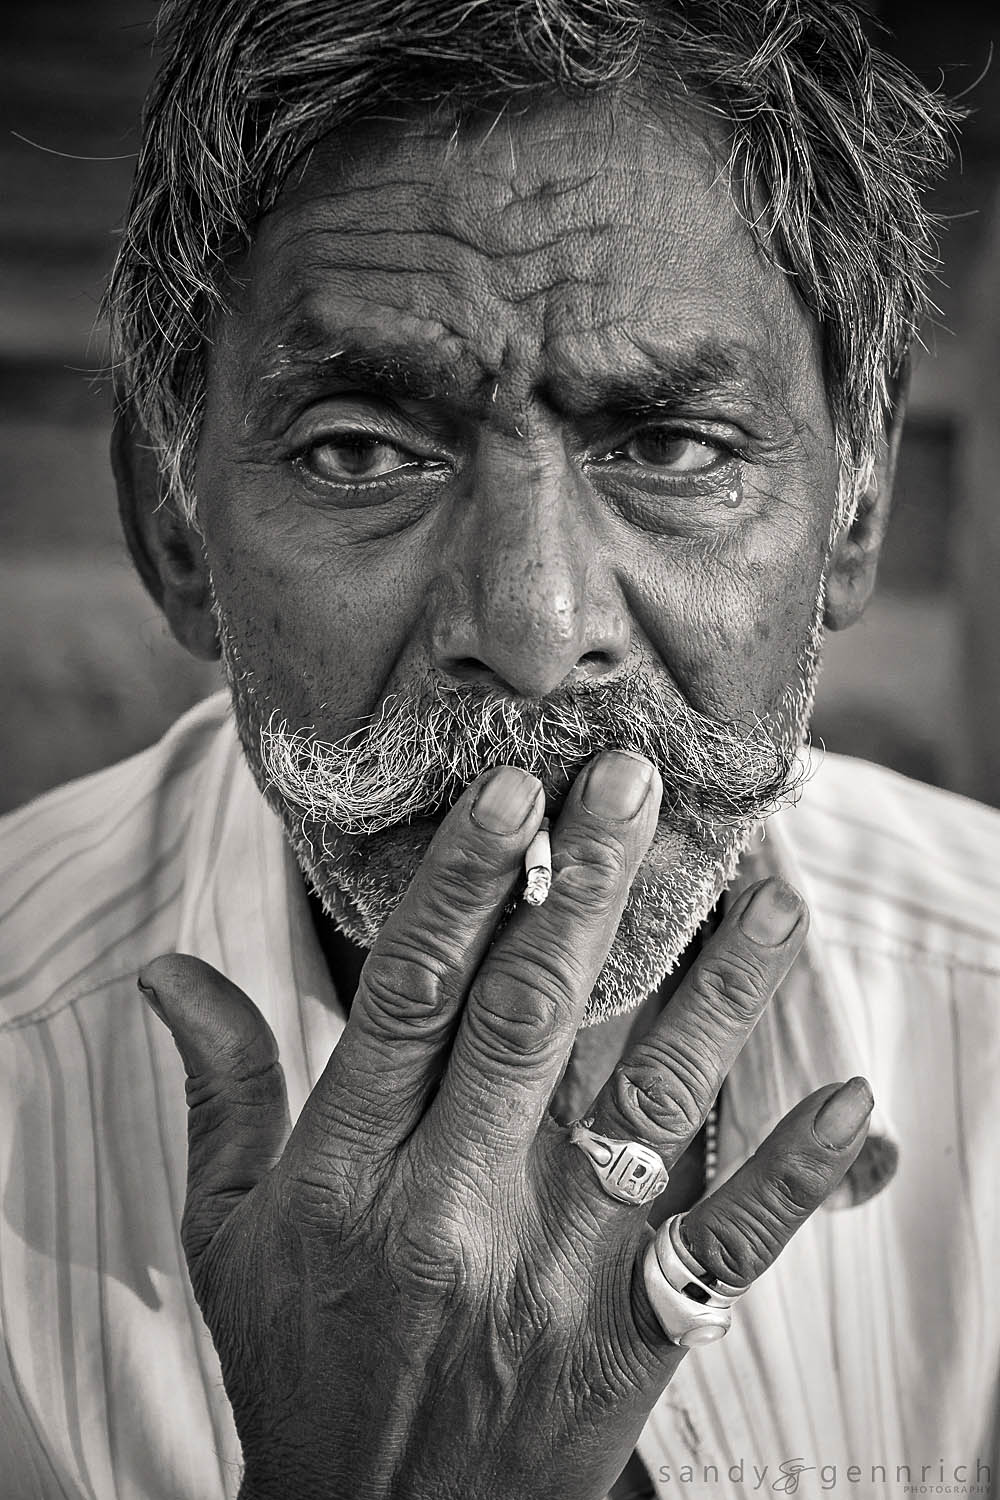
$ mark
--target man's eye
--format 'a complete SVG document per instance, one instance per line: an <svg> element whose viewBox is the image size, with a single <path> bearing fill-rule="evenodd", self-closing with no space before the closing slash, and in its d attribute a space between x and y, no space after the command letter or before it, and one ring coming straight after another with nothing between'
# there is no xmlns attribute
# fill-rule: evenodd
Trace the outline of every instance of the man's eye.
<svg viewBox="0 0 1000 1500"><path fill-rule="evenodd" d="M411 466L416 462L415 456L394 444L372 435L361 433L344 433L312 445L302 455L302 461L311 472L321 478L338 482L360 482L382 478Z"/></svg>
<svg viewBox="0 0 1000 1500"><path fill-rule="evenodd" d="M706 441L668 429L648 428L635 435L619 450L626 458L645 467L662 470L674 474L695 474L707 471L731 455L721 443Z"/></svg>

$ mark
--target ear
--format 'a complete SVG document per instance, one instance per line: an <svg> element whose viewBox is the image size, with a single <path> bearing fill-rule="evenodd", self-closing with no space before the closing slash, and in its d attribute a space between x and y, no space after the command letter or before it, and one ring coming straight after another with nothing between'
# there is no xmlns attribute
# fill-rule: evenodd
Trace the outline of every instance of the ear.
<svg viewBox="0 0 1000 1500"><path fill-rule="evenodd" d="M181 514L172 499L167 495L154 450L128 403L119 405L112 432L111 461L117 487L119 512L129 550L145 587L163 611L175 637L192 655L205 660L218 659L219 650L208 567L198 527Z"/></svg>
<svg viewBox="0 0 1000 1500"><path fill-rule="evenodd" d="M904 371L896 382L891 409L877 463L870 484L859 498L852 523L839 536L834 544L828 571L824 623L829 630L845 629L861 618L874 590L879 559L890 516L897 459L905 412L907 379Z"/></svg>

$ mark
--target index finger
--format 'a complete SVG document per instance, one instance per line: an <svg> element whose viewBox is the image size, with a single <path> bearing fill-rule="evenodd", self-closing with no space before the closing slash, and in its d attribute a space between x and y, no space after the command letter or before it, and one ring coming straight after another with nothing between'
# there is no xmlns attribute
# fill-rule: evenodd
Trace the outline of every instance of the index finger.
<svg viewBox="0 0 1000 1500"><path fill-rule="evenodd" d="M443 821L400 904L385 923L365 963L345 1031L306 1104L292 1138L296 1146L326 1154L334 1140L382 1152L394 1149L416 1126L434 1086L467 989L487 949L522 867L524 854L545 810L542 787L537 778L514 767L500 767L473 782Z"/></svg>

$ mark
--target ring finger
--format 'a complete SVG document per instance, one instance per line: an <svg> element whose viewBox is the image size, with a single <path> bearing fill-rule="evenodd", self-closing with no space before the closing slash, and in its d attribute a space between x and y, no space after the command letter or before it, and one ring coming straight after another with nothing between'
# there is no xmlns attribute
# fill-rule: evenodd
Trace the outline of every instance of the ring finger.
<svg viewBox="0 0 1000 1500"><path fill-rule="evenodd" d="M781 879L769 879L742 893L649 1032L623 1057L593 1104L594 1131L613 1140L636 1140L652 1148L670 1170L699 1130L730 1069L799 950L808 926L808 913L798 894ZM601 1219L622 1211L592 1169L584 1152L574 1145L571 1172L560 1177L573 1190L582 1192Z"/></svg>

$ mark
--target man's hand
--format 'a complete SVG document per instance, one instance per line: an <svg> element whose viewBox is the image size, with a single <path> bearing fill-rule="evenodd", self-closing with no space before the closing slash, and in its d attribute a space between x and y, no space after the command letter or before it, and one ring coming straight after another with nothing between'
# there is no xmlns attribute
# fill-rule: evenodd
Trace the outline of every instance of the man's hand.
<svg viewBox="0 0 1000 1500"><path fill-rule="evenodd" d="M538 781L508 767L478 780L445 819L411 887L369 954L343 1037L291 1133L275 1039L249 999L201 961L177 956L156 960L143 975L177 1041L188 1073L190 1179L182 1233L194 1290L215 1342L244 1453L244 1500L546 1500L598 1500L610 1487L682 1354L664 1338L644 1292L640 1263L650 1232L642 1210L612 1201L547 1108L655 825L661 784L648 762L611 751L598 757L573 786L553 837L554 881L545 905L519 908L497 937L495 932L544 809ZM594 1104L598 1131L648 1141L671 1167L697 1132L732 1063L798 950L807 920L795 893L771 880L741 896L651 1032L622 1061ZM702 1263L729 1283L750 1284L838 1183L863 1143L871 1094L855 1084L825 1110L832 1087L799 1104L743 1168L686 1216L687 1237Z"/></svg>

